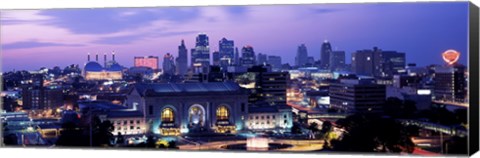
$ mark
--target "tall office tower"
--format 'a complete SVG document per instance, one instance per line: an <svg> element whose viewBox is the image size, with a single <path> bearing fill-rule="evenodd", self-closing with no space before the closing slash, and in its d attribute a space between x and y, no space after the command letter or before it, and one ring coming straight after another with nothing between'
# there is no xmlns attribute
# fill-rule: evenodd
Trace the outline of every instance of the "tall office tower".
<svg viewBox="0 0 480 158"><path fill-rule="evenodd" d="M393 75L399 74L405 72L405 53L402 53L394 51L383 51L374 46L373 50L360 50L352 53L352 71L359 75L373 76L378 77L393 77Z"/></svg>
<svg viewBox="0 0 480 158"><path fill-rule="evenodd" d="M322 45L321 48L321 53L320 55L321 57L320 61L321 59L320 68L323 69L327 69L329 68L330 60L330 55L332 51L331 44L326 40L325 40Z"/></svg>
<svg viewBox="0 0 480 158"><path fill-rule="evenodd" d="M232 40L227 40L226 38L222 38L219 42L219 46L220 64L218 65L224 69L225 69L229 66L234 64L234 41Z"/></svg>
<svg viewBox="0 0 480 158"><path fill-rule="evenodd" d="M195 71L193 72L198 73L208 73L210 65L210 56L209 39L207 35L202 33L196 37L196 42L194 50L192 50L192 56L191 54L192 62L192 67L193 67Z"/></svg>
<svg viewBox="0 0 480 158"><path fill-rule="evenodd" d="M156 56L149 56L145 57L134 57L134 66L137 67L148 67L155 70L158 69L159 62L159 58Z"/></svg>
<svg viewBox="0 0 480 158"><path fill-rule="evenodd" d="M268 56L268 62L267 60L268 64L272 65L271 66L273 71L279 71L282 67L282 60L280 56Z"/></svg>
<svg viewBox="0 0 480 158"><path fill-rule="evenodd" d="M221 60L220 53L218 51L214 51L212 54L213 61L213 65L216 66L220 66L220 58Z"/></svg>
<svg viewBox="0 0 480 158"><path fill-rule="evenodd" d="M341 112L354 113L373 112L377 112L381 111L383 106L385 102L386 93L386 89L385 85L380 85L375 83L373 78L350 78L348 79L340 79L340 83L334 83L330 84L329 88L330 104L331 108Z"/></svg>
<svg viewBox="0 0 480 158"><path fill-rule="evenodd" d="M173 54L172 56L170 53L166 53L168 54L165 54L163 62L163 70L164 74L173 75L174 75L176 70L174 60Z"/></svg>
<svg viewBox="0 0 480 158"><path fill-rule="evenodd" d="M267 59L267 55L265 54L259 53L257 56L257 65L259 65L268 64Z"/></svg>
<svg viewBox="0 0 480 158"><path fill-rule="evenodd" d="M305 65L308 61L308 56L307 49L305 45L306 44L301 44L297 49L297 53L295 59L295 64L297 67L301 67L305 66Z"/></svg>
<svg viewBox="0 0 480 158"><path fill-rule="evenodd" d="M272 72L267 69L269 68L262 65L258 65L252 67L247 70L250 73L255 73L255 90L253 94L249 98L249 103L254 104L260 102L266 102L267 105L274 106L281 108L288 108L286 105L286 98L287 80L289 76L288 72Z"/></svg>
<svg viewBox="0 0 480 158"><path fill-rule="evenodd" d="M248 46L244 46L242 49L241 66L249 68L250 67L254 66L256 63L255 58L255 54L252 46L246 45Z"/></svg>
<svg viewBox="0 0 480 158"><path fill-rule="evenodd" d="M180 46L178 46L178 57L176 59L177 73L180 75L185 75L187 73L188 67L188 51L185 45L184 40L182 40Z"/></svg>
<svg viewBox="0 0 480 158"><path fill-rule="evenodd" d="M458 64L453 65L445 66L439 66L435 67L434 80L434 89L433 93L434 93L435 100L454 102L466 102L467 92L466 88L465 66Z"/></svg>
<svg viewBox="0 0 480 158"><path fill-rule="evenodd" d="M240 66L240 54L238 48L239 47L235 47L234 62L234 64L238 66L239 64Z"/></svg>
<svg viewBox="0 0 480 158"><path fill-rule="evenodd" d="M329 64L331 72L332 71L341 71L345 70L345 51L333 51L330 56L330 64Z"/></svg>

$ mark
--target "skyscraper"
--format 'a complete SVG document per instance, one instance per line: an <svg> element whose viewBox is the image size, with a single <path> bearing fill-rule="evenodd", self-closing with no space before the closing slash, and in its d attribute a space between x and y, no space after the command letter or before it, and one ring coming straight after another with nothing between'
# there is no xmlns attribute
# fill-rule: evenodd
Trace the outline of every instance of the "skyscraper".
<svg viewBox="0 0 480 158"><path fill-rule="evenodd" d="M282 67L282 60L280 56L268 56L268 61L267 61L271 66L273 71L277 71L281 69Z"/></svg>
<svg viewBox="0 0 480 158"><path fill-rule="evenodd" d="M345 51L333 51L330 56L330 64L329 64L331 72L332 71L340 71L345 70Z"/></svg>
<svg viewBox="0 0 480 158"><path fill-rule="evenodd" d="M172 56L170 53L166 53L168 54L165 54L163 62L163 70L164 74L173 75L175 74L175 69L176 71L174 60L173 54Z"/></svg>
<svg viewBox="0 0 480 158"><path fill-rule="evenodd" d="M196 37L196 41L195 48L191 50L192 56L191 54L192 62L192 67L194 67L196 73L208 73L208 72L210 65L210 56L209 39L207 35L202 33Z"/></svg>
<svg viewBox="0 0 480 158"><path fill-rule="evenodd" d="M235 47L234 62L235 65L240 65L240 56L239 52L238 47Z"/></svg>
<svg viewBox="0 0 480 158"><path fill-rule="evenodd" d="M245 45L242 49L241 66L247 67L248 68L254 66L256 64L255 57L255 53L252 46L248 45L246 47Z"/></svg>
<svg viewBox="0 0 480 158"><path fill-rule="evenodd" d="M320 61L321 59L321 64L320 68L323 69L327 69L329 68L330 60L330 55L332 51L331 44L326 40L325 40L322 45L321 48L321 57Z"/></svg>
<svg viewBox="0 0 480 158"><path fill-rule="evenodd" d="M233 65L234 59L234 41L232 40L227 40L226 38L222 38L219 42L219 54L220 58L219 65L224 69L229 66L232 65Z"/></svg>
<svg viewBox="0 0 480 158"><path fill-rule="evenodd" d="M178 46L178 57L176 59L177 73L181 75L185 75L187 71L188 67L188 51L185 45L184 40L182 40L180 46Z"/></svg>
<svg viewBox="0 0 480 158"><path fill-rule="evenodd" d="M221 61L220 53L218 51L214 51L212 54L213 60L213 65L216 66L220 66L220 59Z"/></svg>
<svg viewBox="0 0 480 158"><path fill-rule="evenodd" d="M267 61L267 55L265 54L259 53L257 56L257 65L261 65L269 63Z"/></svg>
<svg viewBox="0 0 480 158"><path fill-rule="evenodd" d="M297 53L295 59L295 64L297 67L301 67L305 65L308 61L308 56L307 49L305 45L306 44L301 44L297 49Z"/></svg>
<svg viewBox="0 0 480 158"><path fill-rule="evenodd" d="M383 51L374 46L373 50L360 50L352 53L352 71L359 75L363 75L379 77L393 77L393 75L403 73L405 70L405 53L402 53L394 51Z"/></svg>

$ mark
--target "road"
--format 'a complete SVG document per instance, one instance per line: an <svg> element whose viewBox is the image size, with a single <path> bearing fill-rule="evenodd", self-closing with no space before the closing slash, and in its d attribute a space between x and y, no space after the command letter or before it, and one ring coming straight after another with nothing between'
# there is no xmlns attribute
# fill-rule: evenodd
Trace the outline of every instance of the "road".
<svg viewBox="0 0 480 158"><path fill-rule="evenodd" d="M271 143L283 144L287 144L292 145L292 147L276 150L277 151L310 151L321 150L323 146L323 140L293 140L281 139L277 139L270 142ZM179 149L182 150L228 150L224 148L228 145L241 144L246 144L246 140L234 140L230 141L220 141L210 142L202 144L194 144L190 143L185 145L179 145Z"/></svg>

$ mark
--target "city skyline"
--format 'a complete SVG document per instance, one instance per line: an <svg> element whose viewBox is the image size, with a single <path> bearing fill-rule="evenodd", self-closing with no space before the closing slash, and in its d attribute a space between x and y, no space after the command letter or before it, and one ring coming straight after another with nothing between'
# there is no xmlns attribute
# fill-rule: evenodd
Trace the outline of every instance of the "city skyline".
<svg viewBox="0 0 480 158"><path fill-rule="evenodd" d="M178 58L178 46L183 39L188 50L194 48L196 35L201 32L207 33L210 40L210 54L218 50L218 42L224 37L235 42L235 47L241 48L246 45L252 45L256 53L281 56L283 61L293 66L298 45L305 43L309 55L319 60L321 45L325 39L330 42L333 50L346 51L346 62L350 63L351 53L358 50L371 49L375 46L383 50L392 50L406 53L406 61L421 66L432 64L444 64L441 58L427 58L434 54L439 54L448 49L454 49L462 53L459 63L466 64L467 53L467 11L468 3L405 3L401 4L389 3L379 3L375 4L339 4L250 6L171 7L149 8L70 9L48 10L16 10L2 11L1 42L3 61L2 68L4 72L14 70L36 70L41 67L66 66L72 64L84 65L87 53L96 54L108 53L114 50L117 54L118 63L131 68L134 56L164 56L167 52ZM280 28L274 26L287 23L289 24ZM273 12L279 9L286 10L281 13ZM254 36L247 32L255 32ZM26 65L17 63L31 63ZM377 25L371 24L379 21ZM408 8L408 13L403 9ZM350 29L353 25L355 29Z"/></svg>

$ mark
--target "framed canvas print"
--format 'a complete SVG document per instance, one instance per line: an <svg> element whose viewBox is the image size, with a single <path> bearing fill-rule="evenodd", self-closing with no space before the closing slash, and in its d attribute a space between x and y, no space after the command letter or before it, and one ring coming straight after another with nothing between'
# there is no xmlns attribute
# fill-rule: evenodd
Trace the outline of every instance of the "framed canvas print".
<svg viewBox="0 0 480 158"><path fill-rule="evenodd" d="M396 3L295 4L283 5L235 5L87 8L41 9L0 9L1 91L1 148L94 149L178 151L246 152L308 154L326 156L330 154L418 156L468 156L478 151L479 135L479 70L479 8L470 2L402 2Z"/></svg>

